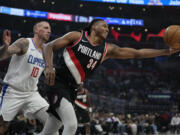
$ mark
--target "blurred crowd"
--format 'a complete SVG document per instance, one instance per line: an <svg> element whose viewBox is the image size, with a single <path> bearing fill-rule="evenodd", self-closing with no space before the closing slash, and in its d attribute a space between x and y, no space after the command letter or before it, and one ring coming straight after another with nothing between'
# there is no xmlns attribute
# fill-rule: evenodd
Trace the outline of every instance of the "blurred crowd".
<svg viewBox="0 0 180 135"><path fill-rule="evenodd" d="M105 112L102 110L94 110L92 114L90 126L91 128L91 135L157 135L161 133L168 134L179 134L180 132L180 113L175 113L169 112L159 113L139 114L135 113L131 114L117 114L110 112ZM42 125L36 120L31 120L27 119L21 114L19 114L11 124L9 129L6 135L33 135L34 132L38 132L42 130ZM80 124L79 123L77 134L75 135L85 135L85 128Z"/></svg>
<svg viewBox="0 0 180 135"><path fill-rule="evenodd" d="M168 62L168 58L159 57L155 59L131 60L109 60L102 64L93 75L89 79L84 82L84 86L89 90L91 96L91 100L93 107L93 112L91 115L91 135L99 135L103 134L108 135L138 135L157 134L165 132L174 133L180 133L180 116L179 112L180 100L179 98L180 94L180 75L174 66L173 70L167 69L163 69L158 65L162 63L161 60L166 59ZM31 120L27 119L20 113L12 123L6 135L31 135L35 132L41 131L42 125L36 120ZM9 60L0 62L0 78L2 79L5 75ZM39 83L39 91L42 96L46 98L46 93L44 90L44 77L41 77ZM58 52L55 55L55 67L59 64L59 57L63 54ZM79 124L79 129L78 135L83 135L83 128L81 124ZM170 66L172 65L168 63L162 67L166 67Z"/></svg>
<svg viewBox="0 0 180 135"><path fill-rule="evenodd" d="M91 100L93 107L93 112L91 116L91 135L98 135L102 134L109 135L139 135L156 134L165 132L174 133L180 133L180 125L179 102L178 98L180 94L179 91L180 87L178 84L178 78L174 76L160 70L152 65L146 68L142 61L133 61L128 60L127 62L121 61L107 61L107 63L102 65L93 76L90 77L84 84L91 94ZM35 132L39 132L42 128L42 125L36 120L31 120L27 119L20 113L16 118L11 124L10 128L8 131L7 135L31 135ZM42 95L46 98L46 92L42 89L44 89L44 78L42 77L39 83L39 90ZM8 65L8 61L4 61L6 62L1 62L0 66L1 70L0 75L2 79L6 71L4 67ZM83 128L80 123L78 130L79 130L78 135L83 135ZM129 64L129 66L125 66L123 65ZM133 65L136 63L138 65Z"/></svg>

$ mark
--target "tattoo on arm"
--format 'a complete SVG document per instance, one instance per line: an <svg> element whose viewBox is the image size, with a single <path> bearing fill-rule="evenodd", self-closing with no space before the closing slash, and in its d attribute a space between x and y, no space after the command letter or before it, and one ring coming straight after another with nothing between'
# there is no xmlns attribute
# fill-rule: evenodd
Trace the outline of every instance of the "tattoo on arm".
<svg viewBox="0 0 180 135"><path fill-rule="evenodd" d="M26 54L26 52L28 48L29 41L25 38L20 38L22 39L19 39L12 44L8 49L8 52L11 56L12 54L23 55L25 52Z"/></svg>
<svg viewBox="0 0 180 135"><path fill-rule="evenodd" d="M17 40L13 43L11 43L13 44L9 46L7 50L4 46L0 48L0 60L3 60L13 55L13 54L22 55L27 52L29 42L26 38L22 38Z"/></svg>

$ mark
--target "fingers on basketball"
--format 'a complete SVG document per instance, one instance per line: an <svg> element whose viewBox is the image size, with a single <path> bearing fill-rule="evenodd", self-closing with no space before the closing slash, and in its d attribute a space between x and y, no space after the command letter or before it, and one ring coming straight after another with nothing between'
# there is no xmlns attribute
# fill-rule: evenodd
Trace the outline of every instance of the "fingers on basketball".
<svg viewBox="0 0 180 135"><path fill-rule="evenodd" d="M164 38L163 36L164 39L164 43L165 41L166 45L172 48L180 48L180 25L170 25L170 26L166 28L164 35Z"/></svg>

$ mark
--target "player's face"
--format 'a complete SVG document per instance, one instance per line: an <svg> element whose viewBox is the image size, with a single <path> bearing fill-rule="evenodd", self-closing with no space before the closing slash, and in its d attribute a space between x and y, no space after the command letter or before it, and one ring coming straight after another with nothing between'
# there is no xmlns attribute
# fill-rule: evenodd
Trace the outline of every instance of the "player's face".
<svg viewBox="0 0 180 135"><path fill-rule="evenodd" d="M44 22L43 21L40 27L39 28L39 32L38 30L39 37L43 39L44 41L48 41L50 37L51 32L51 28L49 24L50 23Z"/></svg>
<svg viewBox="0 0 180 135"><path fill-rule="evenodd" d="M107 23L104 21L101 21L97 22L97 23L95 27L96 31L98 35L99 36L103 39L106 39L108 35L109 29Z"/></svg>

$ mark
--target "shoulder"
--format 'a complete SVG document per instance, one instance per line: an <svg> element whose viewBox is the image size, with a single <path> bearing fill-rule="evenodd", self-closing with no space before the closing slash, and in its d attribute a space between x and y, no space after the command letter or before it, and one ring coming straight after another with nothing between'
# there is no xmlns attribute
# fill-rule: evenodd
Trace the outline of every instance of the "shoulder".
<svg viewBox="0 0 180 135"><path fill-rule="evenodd" d="M17 40L17 45L20 49L21 47L21 52L20 53L21 55L27 52L29 46L29 42L28 38L21 38Z"/></svg>
<svg viewBox="0 0 180 135"><path fill-rule="evenodd" d="M21 38L17 40L16 40L14 44L20 48L28 47L29 43L29 40L26 38Z"/></svg>
<svg viewBox="0 0 180 135"><path fill-rule="evenodd" d="M29 46L29 42L27 38L22 38L18 39L14 42L8 47L8 52L11 56L13 54L22 55L26 53Z"/></svg>
<svg viewBox="0 0 180 135"><path fill-rule="evenodd" d="M18 42L28 44L29 42L28 38L27 38L21 37L23 38L20 38L17 40Z"/></svg>
<svg viewBox="0 0 180 135"><path fill-rule="evenodd" d="M18 39L14 42L14 43L18 45L21 44L28 44L29 42L30 41L26 38L20 38Z"/></svg>
<svg viewBox="0 0 180 135"><path fill-rule="evenodd" d="M63 37L65 37L69 38L73 40L76 40L80 38L81 36L81 32L77 31L74 31L70 32L64 35Z"/></svg>
<svg viewBox="0 0 180 135"><path fill-rule="evenodd" d="M79 40L81 36L81 32L77 31L73 31L71 32L70 32L61 37L56 41L60 42L63 41L64 43L62 44L70 45L74 43L78 40Z"/></svg>
<svg viewBox="0 0 180 135"><path fill-rule="evenodd" d="M77 41L81 36L81 32L75 31L71 31L73 32L70 32L52 41L46 44L48 45L45 46L52 46L53 50L56 50L67 46L71 45Z"/></svg>
<svg viewBox="0 0 180 135"><path fill-rule="evenodd" d="M20 37L19 42L21 44L21 48L22 47L25 48L23 47L28 47L30 42L28 38L21 38Z"/></svg>

